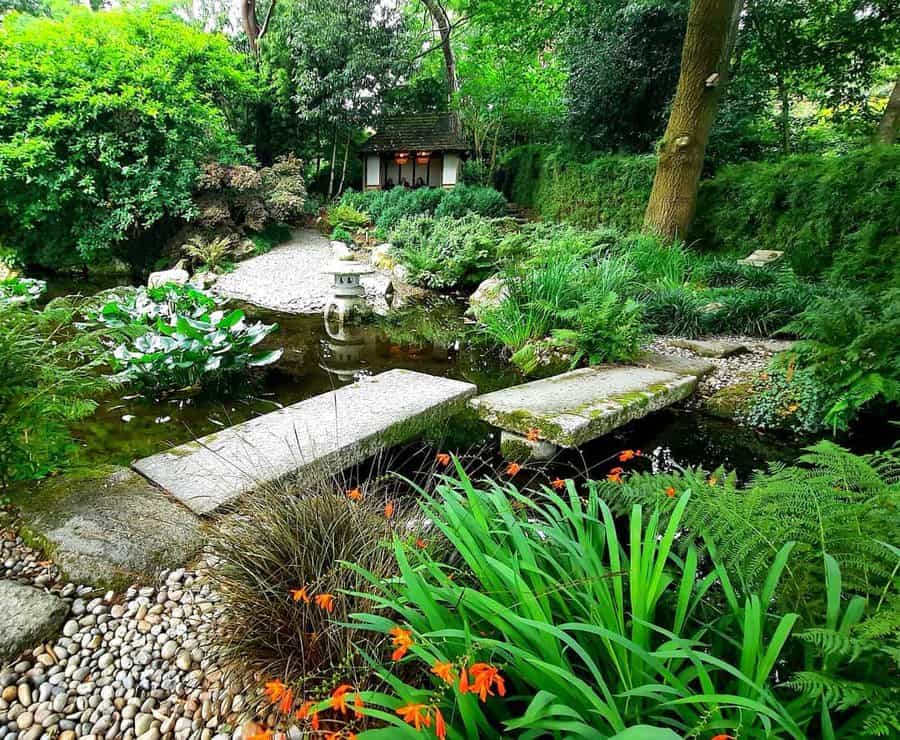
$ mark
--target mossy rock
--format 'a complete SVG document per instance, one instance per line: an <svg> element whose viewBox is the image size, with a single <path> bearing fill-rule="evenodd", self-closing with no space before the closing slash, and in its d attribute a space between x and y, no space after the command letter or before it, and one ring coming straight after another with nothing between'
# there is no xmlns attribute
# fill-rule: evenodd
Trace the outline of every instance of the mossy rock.
<svg viewBox="0 0 900 740"><path fill-rule="evenodd" d="M704 412L714 417L733 420L737 418L744 410L749 402L753 385L749 382L743 382L720 389L703 401L701 408Z"/></svg>

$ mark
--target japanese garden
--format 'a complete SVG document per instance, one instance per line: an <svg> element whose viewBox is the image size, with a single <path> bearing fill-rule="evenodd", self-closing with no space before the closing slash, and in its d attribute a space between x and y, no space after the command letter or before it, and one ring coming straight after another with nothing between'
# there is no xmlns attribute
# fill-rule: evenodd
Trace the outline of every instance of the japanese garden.
<svg viewBox="0 0 900 740"><path fill-rule="evenodd" d="M0 0L0 740L211 740L569 738L724 740L900 737L900 8L878 0Z"/></svg>

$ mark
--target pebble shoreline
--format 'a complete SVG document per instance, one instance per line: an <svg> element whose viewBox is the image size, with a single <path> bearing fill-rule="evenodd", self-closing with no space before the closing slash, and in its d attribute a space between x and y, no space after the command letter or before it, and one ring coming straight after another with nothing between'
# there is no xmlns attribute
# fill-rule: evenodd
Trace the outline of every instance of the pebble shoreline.
<svg viewBox="0 0 900 740"><path fill-rule="evenodd" d="M240 693L232 697L220 671L204 648L205 638L213 627L218 598L197 572L184 569L162 572L157 586L130 587L122 594L98 592L96 588L60 581L58 570L13 534L5 533L0 541L0 578L45 588L70 603L70 612L59 637L39 646L13 664L0 668L0 740L35 740L53 737L63 740L111 740L115 738L149 740L226 740L241 738L240 721L245 702Z"/></svg>

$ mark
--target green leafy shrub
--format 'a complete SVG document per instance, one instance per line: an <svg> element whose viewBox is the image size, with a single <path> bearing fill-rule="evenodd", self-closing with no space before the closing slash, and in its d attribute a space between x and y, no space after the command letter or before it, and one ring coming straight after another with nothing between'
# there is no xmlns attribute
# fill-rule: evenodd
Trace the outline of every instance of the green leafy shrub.
<svg viewBox="0 0 900 740"><path fill-rule="evenodd" d="M114 387L113 383L96 372L97 361L84 360L79 350L86 340L83 335L76 339L66 333L71 317L49 309L40 313L6 304L0 306L0 409L0 490L5 490L11 483L38 478L64 465L76 447L69 432L69 425L91 415L96 407L95 398Z"/></svg>
<svg viewBox="0 0 900 740"><path fill-rule="evenodd" d="M4 16L0 30L0 87L4 90L0 118L0 240L14 246L24 264L38 263L55 269L105 259L127 239L131 242L165 218L191 218L197 211L191 196L203 162L211 158L226 162L246 161L247 155L231 129L223 107L254 98L251 68L245 57L231 50L224 36L206 33L182 22L174 13L157 6L146 9L115 9L97 14L85 8L73 9L58 18L40 18L13 13Z"/></svg>
<svg viewBox="0 0 900 740"><path fill-rule="evenodd" d="M270 223L261 232L253 234L250 237L254 245L254 255L258 256L269 252L276 246L289 240L292 235L291 229L288 225L280 223Z"/></svg>
<svg viewBox="0 0 900 740"><path fill-rule="evenodd" d="M700 292L685 285L675 287L662 287L647 294L642 298L649 327L655 332L661 334L671 334L688 337L696 337L703 334L705 310L711 301Z"/></svg>
<svg viewBox="0 0 900 740"><path fill-rule="evenodd" d="M900 399L900 288L892 288L883 292L867 293L849 290L816 298L786 329L803 338L792 348L798 367L811 374L816 384L828 390L828 410L823 422L837 429L847 429L862 409L875 404L897 403Z"/></svg>
<svg viewBox="0 0 900 740"><path fill-rule="evenodd" d="M378 673L393 691L366 698L389 711L377 713L390 727L369 734L373 738L414 737L415 731L396 715L400 705L419 704L432 721L439 710L450 737L539 736L565 729L566 736L608 737L639 724L645 727L635 737L663 737L661 728L670 727L680 734L732 732L737 728L748 737L805 737L789 708L776 697L773 674L797 615L770 615L766 607L784 569L789 546L774 558L769 577L760 591L736 595L729 574L714 561L701 573L698 563L702 550L690 544L684 557L674 556L681 515L689 505L689 495L681 496L666 523L651 509L645 526L639 505L631 513L621 529L595 487L580 495L570 481L566 492L518 492L513 486L488 483L477 487L458 467L459 480L447 479L433 495L421 493L423 514L453 550L445 559L426 549L410 552L399 540L394 549L401 577L387 580L352 565L376 589L378 610L354 616L363 633L406 629L412 643L400 664L387 660L387 651L370 656ZM471 686L481 673L492 681Z"/></svg>
<svg viewBox="0 0 900 740"><path fill-rule="evenodd" d="M113 328L133 328L136 335L115 347L109 361L122 380L136 383L146 391L159 393L200 384L221 383L249 370L276 362L282 354L281 349L262 352L254 351L255 347L277 328L276 324L247 323L242 310L214 310L215 302L209 295L193 288L168 285L159 288L138 290L129 298L109 300L94 317L95 321Z"/></svg>
<svg viewBox="0 0 900 740"><path fill-rule="evenodd" d="M211 271L215 271L228 259L233 257L235 245L233 237L229 236L217 237L207 240L197 236L188 241L182 248L183 253L200 265Z"/></svg>
<svg viewBox="0 0 900 740"><path fill-rule="evenodd" d="M783 353L774 358L767 369L754 380L748 405L740 417L743 422L760 429L785 430L804 435L820 434L828 429L825 419L833 399L827 388L810 371L796 368L796 357Z"/></svg>
<svg viewBox="0 0 900 740"><path fill-rule="evenodd" d="M349 244L353 244L353 235L348 231L339 227L335 227L332 231L330 236L332 240L341 241Z"/></svg>
<svg viewBox="0 0 900 740"><path fill-rule="evenodd" d="M12 305L18 305L31 303L39 299L46 290L46 282L38 279L25 278L16 276L0 281L0 308Z"/></svg>
<svg viewBox="0 0 900 740"><path fill-rule="evenodd" d="M489 217L499 217L505 214L505 202L501 194L491 188L461 185L449 190L427 187L415 189L396 187L392 189L360 192L348 191L343 195L340 204L369 214L376 225L378 234L385 238L403 219L416 216L433 215L438 217L461 216L471 213ZM445 200L448 204L439 212Z"/></svg>
<svg viewBox="0 0 900 740"><path fill-rule="evenodd" d="M897 547L900 452L896 447L884 453L858 456L829 442L820 442L806 450L794 466L772 465L742 487L720 470L708 477L700 471L658 475L636 473L623 478L621 484L601 483L601 495L615 510L626 513L636 506L666 506L690 535L679 542L682 549L697 538L715 548L714 560L726 570L744 593L768 584L770 568L787 545L794 543L783 577L771 592L775 608L799 613L798 638L783 653L785 686L799 693L791 713L811 723L807 737L857 737L894 736L900 729L897 702L900 686L895 662L900 646L900 601L896 576L900 554ZM690 503L682 512L666 492L691 491Z"/></svg>
<svg viewBox="0 0 900 740"><path fill-rule="evenodd" d="M349 205L340 203L329 208L327 215L327 222L335 230L339 229L344 232L355 233L370 223L371 217L368 213L358 210Z"/></svg>
<svg viewBox="0 0 900 740"><path fill-rule="evenodd" d="M394 254L409 271L409 282L428 287L442 289L476 285L490 273L496 261L495 252L502 230L508 226L503 220L488 219L474 214L470 214L461 218L435 218L424 216L402 219L390 233L389 238L394 248Z"/></svg>

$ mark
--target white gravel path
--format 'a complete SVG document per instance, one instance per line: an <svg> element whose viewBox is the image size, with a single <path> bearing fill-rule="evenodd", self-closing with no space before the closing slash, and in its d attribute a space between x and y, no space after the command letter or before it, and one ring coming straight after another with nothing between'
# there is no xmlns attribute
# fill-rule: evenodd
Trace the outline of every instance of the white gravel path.
<svg viewBox="0 0 900 740"><path fill-rule="evenodd" d="M313 229L302 229L294 232L293 239L263 255L241 262L233 272L220 276L214 287L215 292L224 297L242 301L266 308L291 313L314 313L324 310L334 277L322 273L336 262L328 239ZM367 299L377 307L383 300L383 296L390 279L386 273L378 272L361 280Z"/></svg>

